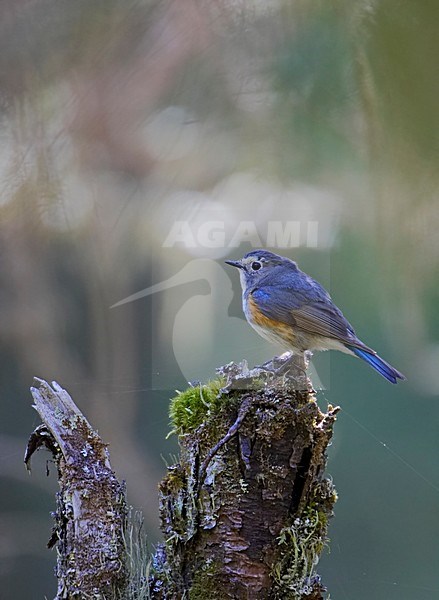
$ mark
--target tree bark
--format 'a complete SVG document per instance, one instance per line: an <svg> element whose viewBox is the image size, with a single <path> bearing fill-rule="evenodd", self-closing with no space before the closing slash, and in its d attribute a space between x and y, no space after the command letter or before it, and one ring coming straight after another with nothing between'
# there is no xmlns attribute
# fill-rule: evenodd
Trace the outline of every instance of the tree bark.
<svg viewBox="0 0 439 600"><path fill-rule="evenodd" d="M220 372L226 382L218 397L210 394L209 385L193 388L175 398L171 409L181 448L180 462L170 467L160 487L161 522L165 540L155 555L155 580L152 586L152 597L159 599L260 599L323 600L325 589L314 569L326 541L327 526L337 495L330 479L324 477L326 454L338 408L329 407L325 414L319 409L310 382L304 375L305 364L296 361L288 365L287 371L255 369L249 372L246 364L230 364ZM193 416L199 408L200 395L205 411L194 420Z"/></svg>
<svg viewBox="0 0 439 600"><path fill-rule="evenodd" d="M29 468L32 454L43 445L51 451L57 465L60 490L57 494L57 507L54 515L55 523L48 547L57 546L57 569L58 586L56 600L67 600L92 598L96 600L123 597L127 582L125 563L124 529L126 516L125 486L117 480L111 468L107 447L80 412L67 392L54 382L51 386L43 380L36 379L36 386L31 388L34 404L43 422L30 436L25 456L25 464Z"/></svg>
<svg viewBox="0 0 439 600"><path fill-rule="evenodd" d="M246 363L228 365L220 369L218 379L206 385L192 386L171 401L171 418L181 446L180 461L170 467L160 486L160 513L164 540L149 563L135 523L128 523L124 484L118 482L111 468L107 448L68 395L58 384L36 380L37 385L31 389L36 409L44 422L30 436L25 457L27 467L33 454L41 445L51 450L58 468L59 486L54 530L48 547L57 544L58 600L88 599L101 600L202 600L251 599L260 600L323 600L326 591L316 571L318 559L327 541L327 526L337 496L331 480L325 477L326 454L338 408L329 406L326 413L319 410L311 384L305 374L306 362L289 360L275 362L270 366L249 370ZM125 543L127 538L135 538L134 543Z"/></svg>

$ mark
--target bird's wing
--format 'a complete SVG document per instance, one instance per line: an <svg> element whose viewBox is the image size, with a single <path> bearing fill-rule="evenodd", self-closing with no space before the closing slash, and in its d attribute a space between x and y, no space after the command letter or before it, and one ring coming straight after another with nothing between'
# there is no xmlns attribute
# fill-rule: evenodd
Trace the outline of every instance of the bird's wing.
<svg viewBox="0 0 439 600"><path fill-rule="evenodd" d="M260 311L267 317L274 320L279 320L284 323L300 329L306 333L315 336L329 337L351 346L369 350L356 336L354 330L338 308L334 305L329 296L321 286L310 293L310 289L300 290L285 287L271 286L263 286L265 287L253 290L251 294Z"/></svg>

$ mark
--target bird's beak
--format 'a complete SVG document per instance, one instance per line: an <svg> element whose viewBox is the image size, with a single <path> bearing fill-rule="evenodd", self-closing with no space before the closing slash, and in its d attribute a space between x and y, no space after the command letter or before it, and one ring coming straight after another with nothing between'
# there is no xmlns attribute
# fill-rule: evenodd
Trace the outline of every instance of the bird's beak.
<svg viewBox="0 0 439 600"><path fill-rule="evenodd" d="M244 267L241 261L238 261L226 260L225 263L238 268L240 269L244 268Z"/></svg>

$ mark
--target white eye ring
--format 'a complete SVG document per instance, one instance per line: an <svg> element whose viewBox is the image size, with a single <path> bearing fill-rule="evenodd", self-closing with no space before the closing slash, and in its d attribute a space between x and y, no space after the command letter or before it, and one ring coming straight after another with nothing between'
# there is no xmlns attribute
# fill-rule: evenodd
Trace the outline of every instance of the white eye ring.
<svg viewBox="0 0 439 600"><path fill-rule="evenodd" d="M262 268L263 265L262 264L260 261L253 261L251 264L251 268L253 271L257 271Z"/></svg>

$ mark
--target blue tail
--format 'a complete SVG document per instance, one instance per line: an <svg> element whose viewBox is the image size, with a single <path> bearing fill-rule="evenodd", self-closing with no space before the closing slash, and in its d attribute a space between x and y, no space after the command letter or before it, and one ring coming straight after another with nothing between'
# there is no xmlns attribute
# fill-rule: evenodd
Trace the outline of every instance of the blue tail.
<svg viewBox="0 0 439 600"><path fill-rule="evenodd" d="M388 363L372 352L351 346L347 346L355 355L362 359L370 365L385 378L392 383L396 384L398 379L404 380L406 379L404 375L394 368Z"/></svg>

